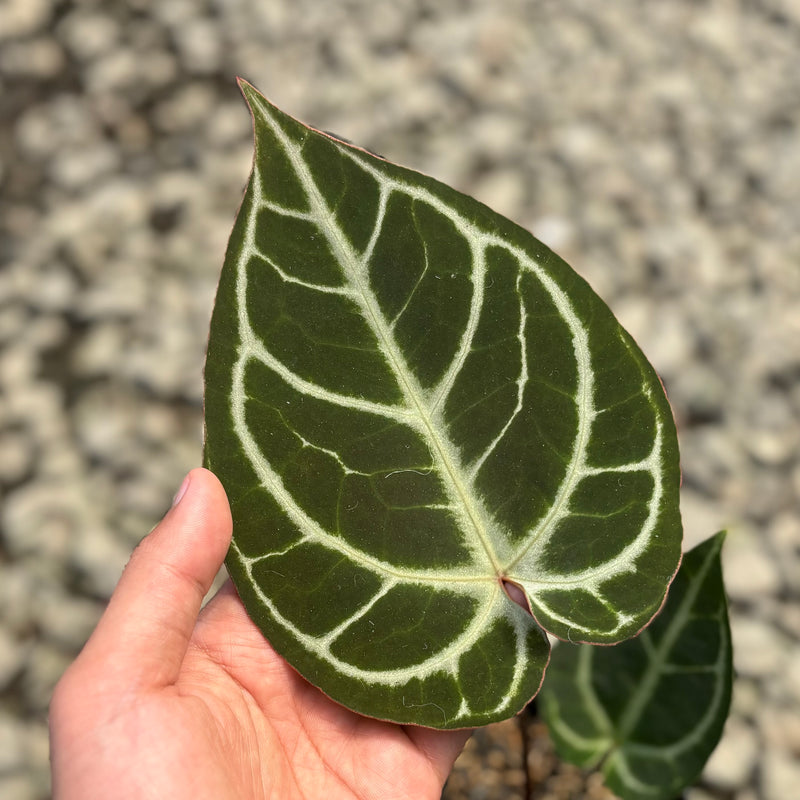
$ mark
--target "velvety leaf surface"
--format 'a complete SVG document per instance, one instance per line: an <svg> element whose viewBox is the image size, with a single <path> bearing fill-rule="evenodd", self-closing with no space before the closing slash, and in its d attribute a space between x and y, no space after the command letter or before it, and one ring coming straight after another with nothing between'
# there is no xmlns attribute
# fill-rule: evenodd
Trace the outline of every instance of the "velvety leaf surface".
<svg viewBox="0 0 800 800"><path fill-rule="evenodd" d="M449 728L479 725L513 715L537 692L550 651L541 627L571 641L616 642L638 632L659 608L680 556L677 444L671 414L657 377L637 347L583 280L533 236L467 196L292 120L243 83L255 122L256 150L253 172L231 237L213 315L206 371L206 464L222 479L231 501L236 530L227 565L249 613L288 662L330 696L361 713L397 721ZM506 580L525 591L533 616L507 597Z"/></svg>
<svg viewBox="0 0 800 800"><path fill-rule="evenodd" d="M539 703L560 757L583 767L601 764L608 786L624 800L667 800L678 796L696 778L719 740L729 709L732 679L732 650L720 560L723 532L688 552L673 583L664 609L640 636L608 649L562 644L555 649Z"/></svg>

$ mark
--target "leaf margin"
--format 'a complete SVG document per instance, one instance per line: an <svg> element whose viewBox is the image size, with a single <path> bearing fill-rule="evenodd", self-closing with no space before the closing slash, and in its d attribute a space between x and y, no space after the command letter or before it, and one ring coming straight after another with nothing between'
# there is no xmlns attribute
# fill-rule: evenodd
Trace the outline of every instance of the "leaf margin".
<svg viewBox="0 0 800 800"><path fill-rule="evenodd" d="M579 281L583 280L575 273L556 255L526 232L532 247L537 249L537 253L543 264L554 264L563 265L571 274L572 279ZM248 84L241 82L240 84L251 107L251 112L254 118L254 126L257 125L256 118L256 112L252 104L252 98L257 97L266 102L261 94ZM663 594L658 603L656 603L642 615L641 615L635 631L634 630L628 631L628 634L633 632L634 633L641 629L642 626L647 624L657 612L661 602L663 602ZM242 576L242 566L240 562L237 568L237 564L235 554L232 547L232 551L228 558L229 568L233 574L239 573L240 578L237 582L237 587L244 579ZM427 177L401 167L398 167L384 160L384 163L396 169L412 173L421 181L427 181L436 186L442 186L439 182ZM242 208L237 216L237 223L234 227L234 232L231 237L231 241L233 244L237 227L237 226L244 215L241 211L246 208L248 200L247 194L242 204ZM216 469L219 463L215 456L213 459L208 453L208 449L207 447L205 456L207 465L212 469ZM324 132L316 131L329 138L330 140L339 144L343 144L342 140ZM348 147L366 154L373 155L363 148L359 148L348 143L343 143ZM508 220L503 220L502 224L506 224L516 231L522 230ZM256 136L256 147L254 157L254 165L258 155L258 136ZM553 627L543 624L537 616L536 618L538 625L542 628ZM652 371L652 367L644 359L644 368ZM639 352L631 338L630 342L633 347L633 352ZM490 209L486 209L492 216L493 222L497 217ZM481 204L469 197L470 202L475 204L484 208ZM677 465L677 450L673 455L673 460ZM670 582L673 576L674 577L677 565L669 577ZM513 582L514 580L514 575L507 575L508 579ZM664 397L661 401L662 406L667 403ZM448 187L444 187L450 192L454 192L456 191ZM268 624L263 620L260 624L264 627ZM274 630L269 636L278 636ZM248 90L252 90L252 95L248 98ZM308 674L314 671L310 668L306 673ZM429 722L417 723L415 724L432 724ZM673 481L674 479L674 473L678 470L674 469L673 472ZM541 676L538 683L538 685L541 685ZM433 724L432 727L439 727L439 725ZM415 720L407 720L410 722L415 723ZM362 713L371 713L368 711L362 711ZM542 668L542 676L544 669L544 665ZM624 334L629 338L630 338L628 334ZM244 590L240 587L240 592ZM666 592L666 587L664 587L664 592ZM569 633L567 633L567 638L569 638ZM524 706L524 701L520 707ZM671 423L671 414L669 417ZM678 516L678 525L680 524ZM304 125L303 123L299 123L297 124ZM646 619L642 619L642 617L646 617ZM310 126L303 126L307 128ZM313 129L309 128L309 130L315 130ZM231 246L236 246L232 244Z"/></svg>

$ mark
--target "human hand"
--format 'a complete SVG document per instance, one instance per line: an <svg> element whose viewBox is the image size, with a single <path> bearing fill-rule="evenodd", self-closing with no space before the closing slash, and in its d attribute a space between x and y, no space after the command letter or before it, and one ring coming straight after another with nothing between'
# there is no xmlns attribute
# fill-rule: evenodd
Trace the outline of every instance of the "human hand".
<svg viewBox="0 0 800 800"><path fill-rule="evenodd" d="M272 649L247 615L230 582L201 610L201 602L226 554L233 524L223 487L210 472L198 468L189 473L172 509L135 550L96 630L55 688L50 714L53 787L55 800L223 798L299 798L331 800L350 798L438 798L455 759L469 735L468 731L445 732L392 724L362 717L336 704L301 677Z"/></svg>

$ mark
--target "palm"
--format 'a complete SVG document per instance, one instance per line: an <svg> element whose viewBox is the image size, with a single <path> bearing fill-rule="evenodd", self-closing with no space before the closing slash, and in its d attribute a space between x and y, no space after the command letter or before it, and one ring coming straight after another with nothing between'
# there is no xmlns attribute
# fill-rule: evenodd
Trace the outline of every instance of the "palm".
<svg viewBox="0 0 800 800"><path fill-rule="evenodd" d="M227 586L201 614L175 688L164 700L170 714L186 714L192 721L184 746L193 779L197 779L197 764L203 764L205 787L212 783L232 797L335 798L411 798L438 797L450 764L466 738L467 733L443 733L417 728L408 728L364 718L337 705L300 677L270 648L248 617L231 588Z"/></svg>

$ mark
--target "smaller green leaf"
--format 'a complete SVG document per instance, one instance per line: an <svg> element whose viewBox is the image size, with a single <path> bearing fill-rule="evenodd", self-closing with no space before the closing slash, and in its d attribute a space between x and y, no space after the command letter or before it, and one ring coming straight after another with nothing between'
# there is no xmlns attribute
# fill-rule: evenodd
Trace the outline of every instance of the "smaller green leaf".
<svg viewBox="0 0 800 800"><path fill-rule="evenodd" d="M686 553L662 612L640 636L613 647L561 644L555 649L541 694L540 706L560 757L581 767L601 767L609 788L625 800L657 800L675 797L696 779L719 739L729 710L732 679L732 648L719 553L725 536L723 531Z"/></svg>

